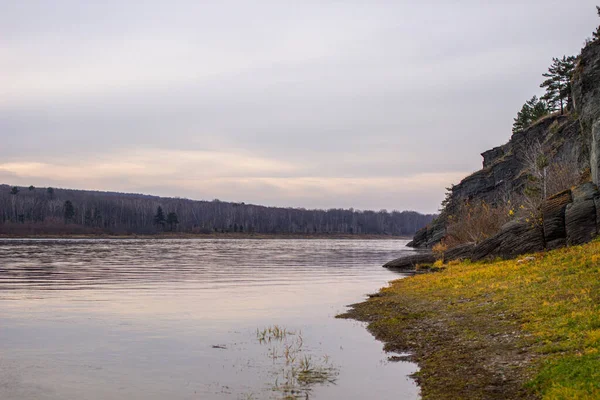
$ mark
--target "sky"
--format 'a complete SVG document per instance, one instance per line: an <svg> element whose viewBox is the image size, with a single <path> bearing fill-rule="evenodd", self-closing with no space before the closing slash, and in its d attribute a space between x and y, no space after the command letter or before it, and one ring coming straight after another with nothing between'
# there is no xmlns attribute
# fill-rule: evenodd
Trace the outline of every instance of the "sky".
<svg viewBox="0 0 600 400"><path fill-rule="evenodd" d="M578 54L585 40L600 22L593 1L536 0L314 1L171 0L165 1L0 0L0 183L130 192L208 200L215 199L276 206L437 211L446 189L481 167L481 152L509 141L513 117L528 98L542 93L539 84L553 57Z"/></svg>

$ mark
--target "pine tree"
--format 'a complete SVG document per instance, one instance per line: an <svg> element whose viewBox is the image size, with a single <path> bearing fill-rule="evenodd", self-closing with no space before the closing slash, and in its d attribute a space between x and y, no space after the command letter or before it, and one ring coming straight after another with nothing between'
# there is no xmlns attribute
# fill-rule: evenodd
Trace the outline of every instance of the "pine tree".
<svg viewBox="0 0 600 400"><path fill-rule="evenodd" d="M524 104L522 108L518 113L516 118L514 120L513 129L513 133L517 132L522 131L527 128L533 123L549 113L548 105L545 101L537 99L537 96L534 96Z"/></svg>
<svg viewBox="0 0 600 400"><path fill-rule="evenodd" d="M64 219L65 223L71 222L73 218L75 215L75 210L73 205L71 201L70 200L66 200L64 204Z"/></svg>
<svg viewBox="0 0 600 400"><path fill-rule="evenodd" d="M166 221L165 218L163 210L161 206L158 206L156 214L154 217L154 221L155 225L157 225L161 227L164 227Z"/></svg>
<svg viewBox="0 0 600 400"><path fill-rule="evenodd" d="M593 40L598 40L596 39L600 38L600 25L593 34ZM598 15L600 18L600 7L598 6L596 6Z"/></svg>
<svg viewBox="0 0 600 400"><path fill-rule="evenodd" d="M546 89L546 94L540 99L544 100L552 111L556 111L560 110L561 114L564 114L565 108L569 109L572 103L571 92L571 81L575 65L576 56L563 56L562 60L558 58L553 58L553 63L549 68L548 72L543 74L547 79L539 86Z"/></svg>
<svg viewBox="0 0 600 400"><path fill-rule="evenodd" d="M170 225L170 230L173 231L174 224L175 225L179 223L177 215L175 212L169 212L166 219L166 223Z"/></svg>

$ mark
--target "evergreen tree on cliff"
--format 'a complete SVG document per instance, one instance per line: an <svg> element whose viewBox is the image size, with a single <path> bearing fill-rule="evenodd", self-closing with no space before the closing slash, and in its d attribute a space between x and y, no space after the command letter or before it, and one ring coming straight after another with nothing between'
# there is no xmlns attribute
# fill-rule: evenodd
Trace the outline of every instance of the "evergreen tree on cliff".
<svg viewBox="0 0 600 400"><path fill-rule="evenodd" d="M600 25L593 34L593 40L596 40L600 38ZM600 18L600 7L598 6L596 6L598 15Z"/></svg>
<svg viewBox="0 0 600 400"><path fill-rule="evenodd" d="M546 93L541 99L547 103L552 111L556 111L560 110L561 114L564 114L565 108L569 109L572 103L571 92L571 81L575 65L576 57L572 56L563 56L562 60L558 58L553 58L553 62L548 71L543 76L548 78L539 86L546 89Z"/></svg>
<svg viewBox="0 0 600 400"><path fill-rule="evenodd" d="M513 129L513 133L515 133L524 130L536 121L549 113L548 106L546 102L537 98L537 96L534 96L524 104L522 108L518 113L516 118L514 120Z"/></svg>

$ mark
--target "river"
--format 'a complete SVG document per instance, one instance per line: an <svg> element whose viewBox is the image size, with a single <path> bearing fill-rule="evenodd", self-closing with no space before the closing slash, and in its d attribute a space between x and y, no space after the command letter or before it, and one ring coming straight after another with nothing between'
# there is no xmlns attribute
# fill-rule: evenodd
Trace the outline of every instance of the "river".
<svg viewBox="0 0 600 400"><path fill-rule="evenodd" d="M418 369L413 363L389 361L381 343L373 338L361 323L333 318L352 303L359 302L391 280L403 277L380 266L408 250L403 240L174 240L168 239L32 240L0 240L0 400L210 399L277 399L281 398L340 399L417 399L419 390L408 376Z"/></svg>

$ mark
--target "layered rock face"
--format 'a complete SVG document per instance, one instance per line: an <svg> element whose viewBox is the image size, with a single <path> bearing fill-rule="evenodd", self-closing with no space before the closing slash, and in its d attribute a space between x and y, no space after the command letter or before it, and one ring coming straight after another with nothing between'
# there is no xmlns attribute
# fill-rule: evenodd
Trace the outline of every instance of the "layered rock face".
<svg viewBox="0 0 600 400"><path fill-rule="evenodd" d="M533 252L561 247L567 244L580 244L588 242L594 238L600 230L600 210L596 206L600 201L600 193L596 185L590 182L553 196L545 201L542 206L542 224L525 221L513 221L503 226L500 232L475 246L470 255L465 257L474 260L492 257L510 257Z"/></svg>
<svg viewBox="0 0 600 400"><path fill-rule="evenodd" d="M597 41L590 44L583 49L574 75L573 90L573 100L575 108L578 114L584 136L588 145L590 160L590 164L593 182L598 186L600 178L600 42Z"/></svg>
<svg viewBox="0 0 600 400"><path fill-rule="evenodd" d="M564 246L566 243L566 224L565 220L566 208L573 201L571 191L565 191L549 198L543 203L541 209L543 225L543 230L547 248L552 249L558 248Z"/></svg>
<svg viewBox="0 0 600 400"><path fill-rule="evenodd" d="M541 206L542 216L542 222L522 220L511 221L503 226L497 234L477 244L469 243L460 245L445 252L443 257L445 262L460 259L470 259L475 261L487 258L506 257L513 257L524 254L536 252L546 249L555 249L569 244L574 245L588 242L600 233L600 192L594 183L588 182L548 198ZM397 259L383 266L394 269L410 270L419 264L432 264L436 258L430 253L422 253Z"/></svg>
<svg viewBox="0 0 600 400"><path fill-rule="evenodd" d="M565 116L557 115L548 117L524 131L513 134L509 142L504 145L482 153L484 161L482 169L465 178L451 189L450 204L466 200L473 201L484 201L491 204L503 201L507 194L514 193L522 193L527 183L526 161L533 146L541 146L545 154L549 155L549 163L557 160L576 164L580 170L588 166L588 160L584 150L584 139L582 135L579 122L571 116ZM445 236L447 215L443 212L437 220L427 227L418 232L408 246L416 248L430 248L437 243Z"/></svg>

